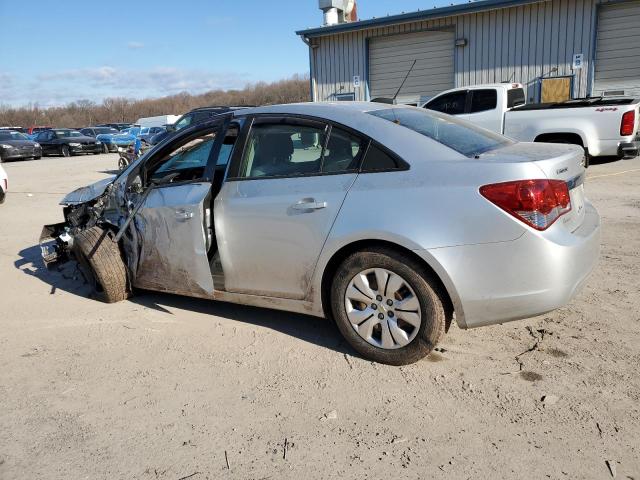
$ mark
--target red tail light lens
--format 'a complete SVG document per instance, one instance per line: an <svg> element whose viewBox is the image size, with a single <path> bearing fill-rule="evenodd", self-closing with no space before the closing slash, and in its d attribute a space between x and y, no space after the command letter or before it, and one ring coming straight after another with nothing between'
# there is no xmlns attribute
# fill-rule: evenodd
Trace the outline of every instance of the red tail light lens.
<svg viewBox="0 0 640 480"><path fill-rule="evenodd" d="M621 122L620 131L620 136L628 136L632 135L634 131L635 119L635 111L633 110L623 114Z"/></svg>
<svg viewBox="0 0 640 480"><path fill-rule="evenodd" d="M528 225L538 230L544 230L548 228L561 216L571 210L569 190L566 182L559 180L536 179L507 182L487 185L480 187L480 193L491 202Z"/></svg>

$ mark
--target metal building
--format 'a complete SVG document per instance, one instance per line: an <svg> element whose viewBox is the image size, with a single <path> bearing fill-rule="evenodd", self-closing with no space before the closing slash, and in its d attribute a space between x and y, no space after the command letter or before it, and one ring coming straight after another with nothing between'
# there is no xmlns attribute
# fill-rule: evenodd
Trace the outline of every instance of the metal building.
<svg viewBox="0 0 640 480"><path fill-rule="evenodd" d="M399 102L410 103L424 101L435 94L449 88L485 83L508 81L525 84L528 102L548 101L596 95L640 95L640 0L481 0L468 3L359 21L346 21L296 32L309 46L312 99L316 101L345 100L369 100L376 97L394 95L415 60L415 65L397 98ZM320 0L320 8L341 3L335 0Z"/></svg>

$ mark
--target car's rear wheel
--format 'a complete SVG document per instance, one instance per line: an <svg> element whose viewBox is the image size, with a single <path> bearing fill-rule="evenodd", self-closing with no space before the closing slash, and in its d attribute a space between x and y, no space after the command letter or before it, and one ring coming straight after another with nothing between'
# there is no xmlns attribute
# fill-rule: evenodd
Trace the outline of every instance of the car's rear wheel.
<svg viewBox="0 0 640 480"><path fill-rule="evenodd" d="M107 231L97 227L92 228L82 231L74 237L73 246L74 255L85 278L92 288L92 296L107 303L113 303L126 299L129 295L126 268L117 243L113 240Z"/></svg>
<svg viewBox="0 0 640 480"><path fill-rule="evenodd" d="M65 157L69 157L71 156L71 152L68 146L66 145L62 145L61 150L61 155Z"/></svg>
<svg viewBox="0 0 640 480"><path fill-rule="evenodd" d="M415 362L426 356L433 350L444 333L447 317L444 298L435 279L410 257L392 250L380 248L354 253L345 260L338 269L334 278L331 293L332 313L340 331L353 348L365 357L378 362L395 365L402 365Z"/></svg>

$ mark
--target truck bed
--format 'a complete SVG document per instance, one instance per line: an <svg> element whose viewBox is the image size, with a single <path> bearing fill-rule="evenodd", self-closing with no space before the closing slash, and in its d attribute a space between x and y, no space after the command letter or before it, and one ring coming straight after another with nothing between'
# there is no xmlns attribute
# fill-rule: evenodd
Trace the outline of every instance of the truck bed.
<svg viewBox="0 0 640 480"><path fill-rule="evenodd" d="M535 103L522 105L511 109L511 111L543 110L548 109L573 108L604 106L614 106L627 105L639 102L640 100L631 98L618 98L596 97L592 97L590 98L574 99L563 102L551 103Z"/></svg>

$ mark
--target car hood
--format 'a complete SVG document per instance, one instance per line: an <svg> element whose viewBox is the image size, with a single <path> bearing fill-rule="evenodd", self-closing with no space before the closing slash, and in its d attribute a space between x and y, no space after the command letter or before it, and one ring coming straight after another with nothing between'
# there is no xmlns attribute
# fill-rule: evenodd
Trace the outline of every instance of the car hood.
<svg viewBox="0 0 640 480"><path fill-rule="evenodd" d="M110 140L119 135L120 134L116 134L113 133L109 134L98 134L96 137L97 140Z"/></svg>
<svg viewBox="0 0 640 480"><path fill-rule="evenodd" d="M61 140L63 144L64 143L68 143L89 142L95 142L97 138L86 136L81 136L79 137L65 137L58 139Z"/></svg>
<svg viewBox="0 0 640 480"><path fill-rule="evenodd" d="M115 180L116 176L111 176L87 186L76 189L65 196L60 203L62 205L75 205L87 202L95 199L104 193L107 187Z"/></svg>

